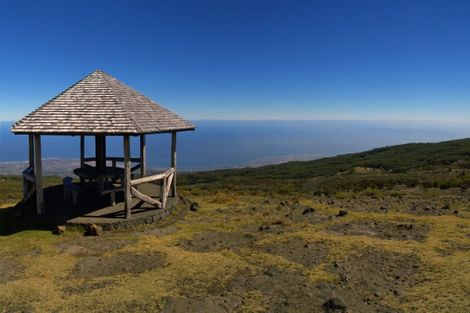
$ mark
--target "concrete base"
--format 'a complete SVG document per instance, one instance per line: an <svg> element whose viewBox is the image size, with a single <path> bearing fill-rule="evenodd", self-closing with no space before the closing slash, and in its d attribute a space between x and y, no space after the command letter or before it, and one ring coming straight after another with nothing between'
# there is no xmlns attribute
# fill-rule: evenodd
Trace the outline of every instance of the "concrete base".
<svg viewBox="0 0 470 313"><path fill-rule="evenodd" d="M33 196L23 208L23 212L33 216L48 224L62 225L65 224L77 226L85 226L89 224L96 224L100 226L105 230L109 230L134 227L141 224L148 224L162 220L176 207L179 198L167 198L166 209L158 209L146 203L142 203L139 199L133 197L132 204L132 213L130 218L125 218L123 196L123 192L117 192L115 196L116 205L112 206L109 195L101 196L92 190L81 190L79 195L77 204L75 206L71 200L65 200L63 187L61 184L44 188L45 210L44 216L36 216L35 209L35 201ZM143 184L138 186L139 191L158 200L159 190L159 186L152 184Z"/></svg>
<svg viewBox="0 0 470 313"><path fill-rule="evenodd" d="M105 207L78 217L73 218L66 221L66 225L86 227L89 224L95 224L101 226L105 230L110 230L126 228L131 228L143 224L150 224L162 220L170 214L170 210L176 206L177 198L167 198L167 209L157 209L146 204L139 207L139 201L134 198L132 203L134 207L132 210L132 214L130 218L126 218L123 203L118 203L114 206Z"/></svg>

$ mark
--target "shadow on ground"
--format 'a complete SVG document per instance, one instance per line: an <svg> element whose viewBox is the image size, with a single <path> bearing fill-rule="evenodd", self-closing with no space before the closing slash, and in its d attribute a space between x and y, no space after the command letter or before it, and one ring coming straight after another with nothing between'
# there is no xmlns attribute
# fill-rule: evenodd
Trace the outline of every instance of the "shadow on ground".
<svg viewBox="0 0 470 313"><path fill-rule="evenodd" d="M44 215L38 216L36 210L36 199L34 195L25 203L20 202L15 205L1 209L0 212L0 235L8 235L27 230L53 230L58 225L63 225L70 221L81 217L92 216L95 224L105 223L113 223L119 221L125 220L125 215L123 201L123 192L116 192L115 198L116 204L112 206L110 200L109 195L101 196L94 191L90 190L81 190L76 206L70 201L64 199L63 189L62 185L55 185L44 188L45 211ZM146 204L140 203L134 198L132 212L135 217L140 213L152 213L157 212L156 208ZM149 186L142 186L148 193L155 196L158 186L151 185Z"/></svg>

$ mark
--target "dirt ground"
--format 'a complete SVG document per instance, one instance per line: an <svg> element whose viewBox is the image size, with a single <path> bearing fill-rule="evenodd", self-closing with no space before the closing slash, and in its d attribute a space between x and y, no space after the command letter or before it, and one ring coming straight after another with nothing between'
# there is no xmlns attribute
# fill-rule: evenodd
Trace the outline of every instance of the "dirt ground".
<svg viewBox="0 0 470 313"><path fill-rule="evenodd" d="M425 210L409 211L407 202L395 210L391 202L386 203L388 210L380 209L380 201L364 199L282 198L224 193L209 195L193 195L188 192L187 197L198 202L198 210L188 210L171 221L123 231L107 232L98 237L83 236L81 232L68 230L60 237L47 230L28 230L0 237L0 312L257 312L466 312L470 304L468 291L470 266L470 208L454 203L446 211L458 210L459 214L432 214ZM432 206L441 206L441 199Z"/></svg>
<svg viewBox="0 0 470 313"><path fill-rule="evenodd" d="M336 234L351 235L361 235L380 238L380 239L399 240L415 240L422 241L426 239L426 235L429 230L429 225L424 225L413 223L402 223L378 221L356 221L358 222L336 224L328 227L328 230Z"/></svg>
<svg viewBox="0 0 470 313"><path fill-rule="evenodd" d="M9 281L17 279L23 270L23 266L19 263L16 261L14 257L10 256L1 255L0 258L0 284L3 284L9 282Z"/></svg>

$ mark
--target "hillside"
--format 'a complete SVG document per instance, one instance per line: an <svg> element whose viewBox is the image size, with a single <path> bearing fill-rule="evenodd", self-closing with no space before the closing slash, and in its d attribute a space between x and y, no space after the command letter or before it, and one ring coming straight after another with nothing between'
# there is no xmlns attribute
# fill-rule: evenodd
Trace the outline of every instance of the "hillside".
<svg viewBox="0 0 470 313"><path fill-rule="evenodd" d="M394 173L401 173L411 171L429 170L451 165L457 165L462 168L470 168L470 139L455 140L436 143L413 143L379 148L364 152L319 159L311 161L298 161L290 162L279 165L272 165L254 168L219 170L207 172L201 172L187 175L186 179L191 183L211 182L230 178L235 179L293 179L312 178L320 176L329 176L341 172L351 171L356 167L379 169Z"/></svg>
<svg viewBox="0 0 470 313"><path fill-rule="evenodd" d="M0 176L0 312L216 312L301 312L336 313L415 312L422 313L467 312L470 305L468 290L470 277L470 139L464 139L432 144L409 144L305 162L291 162L274 166L179 174L179 193L189 200L191 209L182 205L165 220L145 227L105 233L98 237L85 236L77 230L67 229L62 237L51 233L55 225L45 225L19 213L15 206L21 196L21 179L13 176ZM60 182L59 177L48 177L45 184L52 185Z"/></svg>

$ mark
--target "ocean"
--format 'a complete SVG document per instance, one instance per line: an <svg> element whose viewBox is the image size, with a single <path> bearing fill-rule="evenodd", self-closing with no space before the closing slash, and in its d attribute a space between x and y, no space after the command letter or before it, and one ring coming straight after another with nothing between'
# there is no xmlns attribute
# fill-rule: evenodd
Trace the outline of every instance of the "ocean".
<svg viewBox="0 0 470 313"><path fill-rule="evenodd" d="M183 170L199 170L263 165L295 160L306 160L335 155L362 151L378 147L413 142L431 142L470 137L470 126L445 123L374 121L218 121L196 120L197 129L193 131L178 133L178 167ZM11 162L27 161L27 136L11 134L10 129L12 122L0 122L0 164L7 167ZM42 150L44 159L79 159L79 136L44 136ZM148 167L163 168L169 166L170 145L171 137L167 134L147 135ZM107 150L109 156L122 156L122 137L108 137ZM92 137L86 137L86 154L91 157L94 153L94 141ZM138 156L138 137L132 137L131 142L131 151L133 156Z"/></svg>

